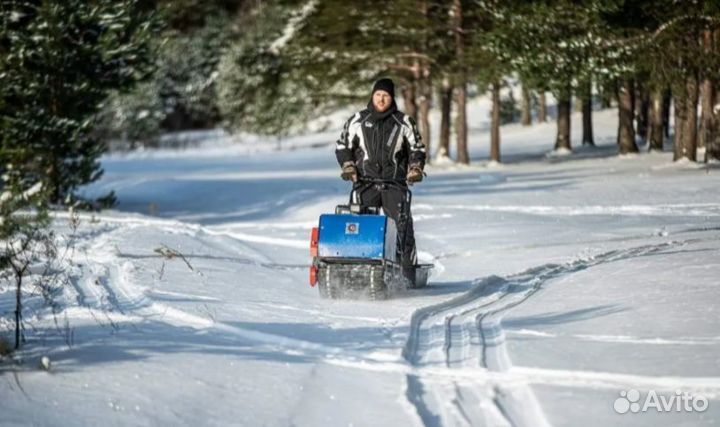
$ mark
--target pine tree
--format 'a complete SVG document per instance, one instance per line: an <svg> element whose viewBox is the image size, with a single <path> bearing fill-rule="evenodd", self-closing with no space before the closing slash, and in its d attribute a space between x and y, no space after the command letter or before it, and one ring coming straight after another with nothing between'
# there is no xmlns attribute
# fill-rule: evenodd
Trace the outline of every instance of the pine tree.
<svg viewBox="0 0 720 427"><path fill-rule="evenodd" d="M361 3L351 3L335 0L299 2L275 0L258 6L253 11L254 19L241 21L239 26L244 35L231 48L221 63L220 88L224 115L232 128L272 133L277 130L255 118L262 116L273 118L288 126L299 125L308 117L354 102L367 103L372 82L380 77L392 77L396 83L398 96L403 96L406 113L417 116L422 137L429 149L431 144L429 115L435 82L448 75L448 67L454 52L454 46L447 46L449 5L423 0L373 1ZM274 106L290 107L290 111L274 111ZM254 37L254 41L243 46L243 39ZM267 98L272 104L261 105ZM232 97L245 99L242 103Z"/></svg>
<svg viewBox="0 0 720 427"><path fill-rule="evenodd" d="M706 162L710 160L720 160L720 118L715 110L715 106L718 101L718 87L720 87L720 80L719 76L708 73L704 75L702 99L702 121L700 131L701 145L705 147L705 156L703 160ZM716 57L720 55L720 30L706 30L703 37L703 45L706 55Z"/></svg>
<svg viewBox="0 0 720 427"><path fill-rule="evenodd" d="M48 228L48 202L71 202L73 189L99 178L101 172L97 160L104 147L92 135L95 114L101 103L112 89L131 86L142 74L148 54L145 41L151 32L151 26L139 1L56 1L4 1L0 10L0 166L2 173L0 188L0 271L9 272L15 286L15 348L19 348L22 338L23 291L29 267L52 256L52 235Z"/></svg>
<svg viewBox="0 0 720 427"><path fill-rule="evenodd" d="M501 162L500 149L500 133L499 124L501 119L500 106L500 84L496 82L492 84L491 92L492 106L491 117L491 132L490 155L490 161Z"/></svg>
<svg viewBox="0 0 720 427"><path fill-rule="evenodd" d="M390 2L375 0L359 3L350 3L338 0L327 0L317 3L285 51L295 69L300 70L304 80L302 84L314 88L311 92L316 105L333 108L349 101L367 102L372 81L383 76L392 77L405 101L405 113L417 115L422 138L430 146L429 110L435 81L440 79L442 67L450 49L445 42L448 24L447 15L448 5L424 0L401 0Z"/></svg>
<svg viewBox="0 0 720 427"><path fill-rule="evenodd" d="M481 92L488 92L492 101L490 144L490 161L500 162L500 126L503 120L505 107L511 104L510 115L515 114L515 101L503 103L500 97L500 89L504 82L504 77L512 72L509 56L505 54L504 40L505 30L503 26L505 16L514 12L512 3L501 1L486 1L482 2L463 2L463 20L462 32L467 35L464 39L466 54L463 62L457 65L468 68L466 72L477 84Z"/></svg>
<svg viewBox="0 0 720 427"><path fill-rule="evenodd" d="M55 1L37 0L4 2L2 10L3 40L4 53L1 58L3 72L0 76L3 100L0 116L7 125L3 127L4 151L26 150L37 158L39 172L50 190L50 200L55 203L71 202L75 188L100 178L102 172L98 160L105 147L93 135L94 118L101 104L112 90L130 87L147 74L149 61L149 41L154 30L153 21L140 0L101 0L90 2L79 0Z"/></svg>
<svg viewBox="0 0 720 427"><path fill-rule="evenodd" d="M205 17L204 25L186 33L171 29L164 34L165 40L158 50L159 54L156 61L156 71L152 78L162 111L167 112L162 125L165 130L174 131L186 129L211 128L221 121L216 96L216 84L218 64L222 53L227 47L230 41L230 19L225 15L213 14Z"/></svg>
<svg viewBox="0 0 720 427"><path fill-rule="evenodd" d="M704 31L716 31L720 26L720 5L715 2L697 2L680 3L669 0L656 0L639 3L628 0L608 3L601 15L608 29L606 37L608 47L619 53L614 57L615 75L623 81L636 80L651 96L650 107L650 149L662 150L661 119L669 109L664 95L668 88L672 90L675 106L674 158L695 160L698 139L697 122L698 88L703 78L717 82L720 57L708 53L701 37ZM630 126L627 120L625 126Z"/></svg>
<svg viewBox="0 0 720 427"><path fill-rule="evenodd" d="M587 85L597 72L598 58L601 52L599 46L602 27L595 9L590 7L592 2L573 2L565 0L551 1L507 2L508 12L497 16L496 46L504 48L501 52L526 85L542 92L551 91L558 101L558 128L554 150L571 150L570 127L571 99L573 93L580 93L586 98Z"/></svg>
<svg viewBox="0 0 720 427"><path fill-rule="evenodd" d="M634 94L634 84L633 80L627 79L623 79L618 83L617 93L619 116L619 122L617 142L619 147L620 154L635 153L639 151L635 141L634 116L634 105L635 101Z"/></svg>
<svg viewBox="0 0 720 427"><path fill-rule="evenodd" d="M441 114L439 146L437 152L437 159L443 161L449 161L450 157L450 133L451 127L450 123L451 119L452 101L453 87L449 78L444 78L439 90Z"/></svg>
<svg viewBox="0 0 720 427"><path fill-rule="evenodd" d="M31 178L40 175L37 170L38 162L24 150L6 150L6 140L3 140L3 148L1 158L5 167L2 179L2 191L0 195L0 270L15 283L15 308L14 312L15 334L15 349L19 348L22 340L23 288L28 270L33 263L38 261L38 251L38 247L48 240L47 226L49 222L47 203L47 188L42 180L35 181Z"/></svg>
<svg viewBox="0 0 720 427"><path fill-rule="evenodd" d="M457 64L455 68L455 97L457 106L456 119L456 140L457 162L461 164L469 164L470 160L469 155L467 138L468 134L467 117L467 88L468 78L466 45L469 43L466 39L465 30L468 25L466 2L459 0L453 0L451 12L452 19L451 26L454 38L454 44Z"/></svg>
<svg viewBox="0 0 720 427"><path fill-rule="evenodd" d="M23 280L28 266L28 253L34 240L45 230L48 223L47 204L47 187L44 183L43 171L38 156L30 146L21 146L11 140L13 134L12 129L16 124L11 118L4 116L0 118L0 165L2 165L2 177L0 183L0 271L7 273L6 277L11 277L15 283L16 298L14 314L15 320L15 349L19 348L21 340ZM0 27L0 55L7 55L9 48L8 42L10 33L6 24ZM0 109L4 108L8 99L7 95L12 89L8 86L0 86ZM0 76L6 72L7 63L0 61Z"/></svg>
<svg viewBox="0 0 720 427"><path fill-rule="evenodd" d="M522 83L521 88L521 94L522 98L521 103L521 124L524 126L529 126L532 124L531 113L531 102L530 91L526 85Z"/></svg>
<svg viewBox="0 0 720 427"><path fill-rule="evenodd" d="M580 90L580 97L582 108L582 120L583 124L582 141L582 145L594 146L595 144L593 134L592 107L593 102L592 87L592 81L586 81L582 83Z"/></svg>
<svg viewBox="0 0 720 427"><path fill-rule="evenodd" d="M493 44L495 33L498 29L498 16L502 16L510 10L503 2L497 1L478 2L457 0L453 2L452 26L456 56L450 65L456 80L458 119L456 128L457 140L458 162L469 163L467 143L466 96L468 82L475 79L482 91L489 93L493 101L493 112L498 114L491 114L491 160L500 162L500 135L499 130L502 105L497 95L504 75L510 72L509 63L499 52L500 47Z"/></svg>
<svg viewBox="0 0 720 427"><path fill-rule="evenodd" d="M158 14L163 18L163 33L152 40L155 70L151 78L126 93L115 91L104 104L95 131L99 138L109 141L111 149L132 149L139 146L156 146L160 133L194 129L206 129L216 127L222 119L218 105L217 90L218 65L221 57L235 35L233 15L243 13L242 1L224 0L184 0L178 1L160 0Z"/></svg>
<svg viewBox="0 0 720 427"><path fill-rule="evenodd" d="M218 68L217 85L218 106L227 127L234 131L246 131L269 135L281 135L302 126L315 111L316 94L313 90L317 84L311 75L305 75L301 69L294 67L292 57L284 51L291 35L300 24L314 4L309 2L309 9L304 12L302 8L293 7L272 1L261 4L249 14L241 17L238 25L242 32L226 51L220 60Z"/></svg>

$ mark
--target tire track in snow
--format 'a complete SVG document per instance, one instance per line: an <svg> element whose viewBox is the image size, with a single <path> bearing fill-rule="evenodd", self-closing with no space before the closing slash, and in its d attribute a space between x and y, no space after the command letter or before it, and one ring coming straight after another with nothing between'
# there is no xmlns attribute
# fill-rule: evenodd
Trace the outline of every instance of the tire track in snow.
<svg viewBox="0 0 720 427"><path fill-rule="evenodd" d="M425 425L486 425L542 426L549 424L539 403L527 381L502 382L502 376L472 383L453 381L453 398L447 403L448 396L439 400L433 388L442 387L442 380L423 378L422 368L440 366L454 370L472 369L479 367L491 372L503 373L513 368L507 349L505 335L501 323L504 314L533 296L549 281L599 265L649 255L671 248L714 238L675 241L610 251L592 257L576 260L563 265L547 264L504 278L492 276L480 280L472 290L447 301L416 310L411 317L411 330L403 352L404 359L416 368L418 373L407 375L406 397L415 407Z"/></svg>
<svg viewBox="0 0 720 427"><path fill-rule="evenodd" d="M352 361L364 360L382 362L361 352L352 351L275 334L267 333L230 325L190 313L153 300L149 295L150 289L140 285L132 278L136 267L131 260L123 260L113 243L114 236L139 227L156 227L168 232L188 234L202 244L217 249L228 248L231 252L238 249L230 245L240 245L256 259L246 262L260 267L281 270L295 270L299 266L278 264L273 262L263 254L246 245L231 234L177 221L126 218L110 219L119 226L103 230L102 236L94 235L89 241L90 245L84 248L85 258L78 281L73 283L73 292L78 305L89 310L94 318L98 320L97 311L112 321L121 321L154 320L175 327L187 327L200 330L213 330L255 343L260 343L288 354L301 355L310 355L318 359ZM110 319L109 312L121 313Z"/></svg>
<svg viewBox="0 0 720 427"><path fill-rule="evenodd" d="M232 226L225 225L215 226L204 226L199 224L183 222L178 220L136 215L123 217L110 215L104 216L79 214L78 217L87 221L103 221L110 224L121 225L132 227L150 227L174 234L184 234L195 238L210 247L216 248L220 246L226 247L230 244L220 241L225 238L234 244L242 246L243 250L251 253L256 259L240 260L233 261L256 265L266 268L276 270L287 270L292 271L307 268L307 265L277 263L258 250L245 243L255 243L273 246L280 246L297 249L309 249L309 229L308 233L308 240L298 240L235 232ZM55 212L52 217L59 219L68 219L69 215L63 212ZM127 253L124 257L131 258ZM212 238L206 240L206 236ZM116 228L110 231L119 230Z"/></svg>
<svg viewBox="0 0 720 427"><path fill-rule="evenodd" d="M447 302L420 309L413 314L411 333L403 353L404 358L411 366L381 357L237 327L218 323L153 301L132 280L131 271L114 258L116 266L108 274L127 279L126 285L117 291L116 303L125 309L132 308L131 314L156 318L171 325L213 330L250 341L264 344L289 354L307 355L324 362L361 369L403 373L407 380L406 397L425 425L453 424L458 425L473 425L477 423L496 425L541 425L534 416L542 413L541 405L520 406L524 402L530 402L534 397L528 383L571 383L576 385L591 380L601 385L616 382L636 381L635 377L613 376L587 379L584 372L576 372L575 382L568 382L566 374L548 370L532 370L512 366L508 357L501 322L503 312L531 297L548 280L599 264L643 255L629 250L613 251L564 265L547 265L505 278L494 276L479 281L471 291ZM176 221L154 220L129 221L124 219L116 222L139 226L157 226L171 233L185 233L200 240L217 245L241 244L230 234ZM645 249L650 253L670 247L693 242L688 240L640 247L634 251ZM258 266L272 261L258 252ZM697 387L717 387L712 381L710 385L701 384ZM643 378L654 385L655 378ZM452 396L450 404L446 403L448 396ZM433 320L441 319L438 326ZM109 280L113 286L117 281ZM542 280L533 282L539 276ZM242 245L255 252L253 248Z"/></svg>
<svg viewBox="0 0 720 427"><path fill-rule="evenodd" d="M642 384L650 388L673 390L680 386L689 387L708 396L720 396L720 383L717 378L652 377L606 373L513 367L508 372L490 371L477 362L481 348L478 337L479 328L468 328L465 321L460 322L472 336L470 345L461 346L444 346L446 334L444 323L437 330L436 338L440 364L436 366L423 362L408 365L406 359L394 357L385 353L369 354L365 351L357 351L295 339L214 322L209 319L155 302L134 279L131 260L123 262L111 248L114 234L110 233L99 240L94 236L92 242L97 251L87 265L115 266L108 271L107 284L114 289L118 279L124 277L126 281L124 294L117 288L116 299L120 307L127 312L125 316L113 315L115 319L133 322L149 319L175 326L225 334L289 355L306 357L324 363L365 371L396 373L407 378L405 396L419 416L419 420L426 425L437 425L454 420L454 424L467 425L468 421L479 420L492 425L508 425L507 416L500 409L510 397L499 396L510 384L537 383L569 387L626 388ZM481 280L470 292L472 299L465 294L456 298L465 298L472 303L459 310L447 310L454 318L449 321L450 325L459 324L463 312L477 308L479 298L484 298L484 303L491 304L504 294L490 289L507 285L508 278L493 277ZM227 236L208 235L195 227L182 228L181 224L173 222L174 226L166 231L186 234L219 250L244 248L253 250ZM461 369L449 368L447 360L454 357L470 367ZM131 228L139 226L155 226L150 221L139 221L130 223ZM464 348L468 353L456 353L457 348ZM449 396L453 397L450 405L444 404ZM265 256L257 254L260 265ZM445 356L446 351L461 356ZM496 383L505 385L503 389L495 387ZM465 317L473 318L472 313L465 313ZM449 343L463 340L457 337ZM110 231L128 231L118 228ZM131 221L118 221L126 225ZM688 241L670 244L692 243Z"/></svg>
<svg viewBox="0 0 720 427"><path fill-rule="evenodd" d="M77 244L79 245L78 256L84 256L84 260L73 267L74 272L70 276L69 283L71 287L67 290L78 306L87 309L91 316L101 323L100 316L113 323L125 315L117 295L108 282L110 273L107 265L94 259L94 254L100 251L109 244L111 236L121 231L118 227L97 230L89 234L85 239L81 239ZM89 241L95 242L88 247L83 246Z"/></svg>
<svg viewBox="0 0 720 427"><path fill-rule="evenodd" d="M645 205L518 205L445 205L444 209L470 211L515 213L519 214L549 216L587 216L602 215L625 216L668 216L691 217L715 217L720 216L720 204L712 203L696 203L694 204L667 204ZM422 210L423 206L415 208Z"/></svg>

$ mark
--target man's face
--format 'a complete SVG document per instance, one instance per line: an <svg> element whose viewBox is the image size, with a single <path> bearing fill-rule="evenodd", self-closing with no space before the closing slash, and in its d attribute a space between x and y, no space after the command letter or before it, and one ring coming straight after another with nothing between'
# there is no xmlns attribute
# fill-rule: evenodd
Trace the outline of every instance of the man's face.
<svg viewBox="0 0 720 427"><path fill-rule="evenodd" d="M391 95L387 92L382 90L378 90L373 93L372 101L374 107L376 111L381 113L388 109L392 103L392 99Z"/></svg>

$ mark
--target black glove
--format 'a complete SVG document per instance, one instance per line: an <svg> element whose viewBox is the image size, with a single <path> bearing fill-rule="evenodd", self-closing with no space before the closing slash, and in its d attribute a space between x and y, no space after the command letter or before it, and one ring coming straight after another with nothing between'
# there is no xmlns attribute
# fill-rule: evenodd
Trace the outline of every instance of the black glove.
<svg viewBox="0 0 720 427"><path fill-rule="evenodd" d="M421 167L417 165L411 165L406 177L406 181L410 184L422 181L423 177L423 171Z"/></svg>
<svg viewBox="0 0 720 427"><path fill-rule="evenodd" d="M342 167L341 178L346 181L358 182L357 181L358 176L356 166L352 162L345 162Z"/></svg>

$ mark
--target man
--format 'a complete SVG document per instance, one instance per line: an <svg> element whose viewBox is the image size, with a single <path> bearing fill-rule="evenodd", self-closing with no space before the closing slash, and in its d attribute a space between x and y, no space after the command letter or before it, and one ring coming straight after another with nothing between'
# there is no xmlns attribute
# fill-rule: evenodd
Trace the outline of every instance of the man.
<svg viewBox="0 0 720 427"><path fill-rule="evenodd" d="M426 156L425 147L422 142L414 119L398 110L395 101L394 82L390 79L385 78L377 81L373 86L371 98L367 108L353 115L345 124L340 138L337 142L336 157L342 169L341 178L354 182L353 189L365 188L360 194L354 193L362 200L354 200L365 206L382 207L385 214L395 221L398 231L398 240L404 274L409 281L414 284L415 278L416 250L407 184L411 185L422 180ZM362 178L394 181L394 185L390 184L363 185Z"/></svg>

